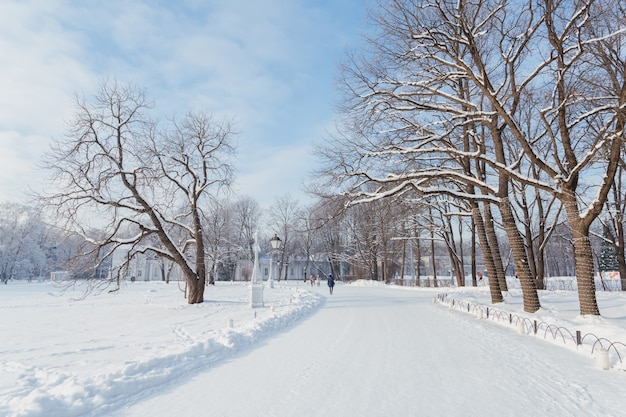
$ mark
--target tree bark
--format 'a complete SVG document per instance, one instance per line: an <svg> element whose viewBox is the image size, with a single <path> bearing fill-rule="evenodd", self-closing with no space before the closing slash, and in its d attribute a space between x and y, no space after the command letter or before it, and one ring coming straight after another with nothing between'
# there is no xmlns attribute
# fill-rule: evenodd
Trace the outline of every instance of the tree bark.
<svg viewBox="0 0 626 417"><path fill-rule="evenodd" d="M484 226L488 241L490 242L490 251L494 268L493 275L493 279L497 280L501 291L508 291L508 285L507 285L504 267L502 263L502 257L499 246L497 236L495 232L495 226L491 210L491 206L489 204L485 204L485 217ZM490 279L492 278L490 274Z"/></svg>
<svg viewBox="0 0 626 417"><path fill-rule="evenodd" d="M475 201L471 201L470 203L472 207L472 216L476 229L476 231L483 254L483 259L489 276L497 276L493 255L491 252L491 245L488 240L484 225L484 221L478 205ZM504 301L498 279L489 279L489 285L492 304L500 303Z"/></svg>
<svg viewBox="0 0 626 417"><path fill-rule="evenodd" d="M587 222L580 215L576 205L576 198L573 192L564 192L564 198L569 197L569 201L564 202L565 211L572 231L572 235L574 250L574 260L578 290L580 310L580 315L600 315L599 309L597 303L594 272L593 254L589 237L589 227Z"/></svg>
<svg viewBox="0 0 626 417"><path fill-rule="evenodd" d="M539 300L535 281L531 274L530 268L528 264L524 242L517 227L509 199L508 197L502 199L499 206L504 227L510 242L514 258L515 269L518 274L523 296L524 311L531 313L536 312L541 307Z"/></svg>

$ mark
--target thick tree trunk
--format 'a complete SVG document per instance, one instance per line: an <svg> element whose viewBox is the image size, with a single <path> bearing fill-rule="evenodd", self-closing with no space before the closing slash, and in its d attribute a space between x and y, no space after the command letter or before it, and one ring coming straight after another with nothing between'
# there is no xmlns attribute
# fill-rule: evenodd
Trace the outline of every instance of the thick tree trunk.
<svg viewBox="0 0 626 417"><path fill-rule="evenodd" d="M498 279L497 280L501 291L508 291L508 287L505 274L504 267L502 263L502 256L500 251L494 223L490 204L485 204L485 217L484 224L485 232L490 243L490 251L494 267L494 273L493 278ZM490 274L490 281L492 278Z"/></svg>
<svg viewBox="0 0 626 417"><path fill-rule="evenodd" d="M192 275L185 278L188 286L188 304L196 304L204 302L203 297L204 293L205 285L204 279L198 279L198 277Z"/></svg>
<svg viewBox="0 0 626 417"><path fill-rule="evenodd" d="M491 246L487 237L485 230L483 218L477 203L471 201L472 209L472 215L480 245L483 253L483 258L489 277L497 275L491 251ZM500 303L504 301L500 287L497 279L489 279L489 285L490 289L491 301L494 304Z"/></svg>
<svg viewBox="0 0 626 417"><path fill-rule="evenodd" d="M536 312L541 307L539 300L535 281L531 274L524 242L517 227L511 206L509 198L502 198L499 206L502 217L503 224L513 252L515 269L517 271L520 282L523 297L524 311L531 313Z"/></svg>
<svg viewBox="0 0 626 417"><path fill-rule="evenodd" d="M531 227L531 216L526 197L524 188L522 188L520 197L521 201L520 208L522 212L524 220L524 236L526 244L526 250L529 268L531 277L536 280L537 275L538 277L537 266L538 263L535 251L533 235L533 231ZM538 201L537 206L539 207L540 203ZM544 213L539 212L541 216ZM537 287L537 282L534 283Z"/></svg>
<svg viewBox="0 0 626 417"><path fill-rule="evenodd" d="M600 315L599 309L597 304L594 272L593 254L589 237L589 228L580 216L573 191L565 194L569 198L564 205L571 229L574 249L574 257L575 271L578 290L580 313L582 315Z"/></svg>
<svg viewBox="0 0 626 417"><path fill-rule="evenodd" d="M572 230L574 237L574 249L576 277L581 315L600 315L599 309L597 304L595 284L592 251L589 237L584 235L581 231L576 231Z"/></svg>

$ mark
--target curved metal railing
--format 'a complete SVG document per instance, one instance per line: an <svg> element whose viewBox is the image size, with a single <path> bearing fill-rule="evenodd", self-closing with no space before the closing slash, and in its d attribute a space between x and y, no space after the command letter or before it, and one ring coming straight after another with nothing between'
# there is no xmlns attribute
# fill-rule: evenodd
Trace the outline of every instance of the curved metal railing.
<svg viewBox="0 0 626 417"><path fill-rule="evenodd" d="M578 348L588 349L592 356L600 348L605 350L609 355L609 361L624 365L623 358L626 353L626 344L609 340L591 333L583 333L579 330L573 331L565 327L552 324L542 321L534 320L530 318L491 307L449 297L447 293L436 295L434 301L440 304L444 304L453 309L475 314L479 317L489 319L515 328L522 334L532 334L536 336L541 336L545 339L560 342L566 345L572 344Z"/></svg>

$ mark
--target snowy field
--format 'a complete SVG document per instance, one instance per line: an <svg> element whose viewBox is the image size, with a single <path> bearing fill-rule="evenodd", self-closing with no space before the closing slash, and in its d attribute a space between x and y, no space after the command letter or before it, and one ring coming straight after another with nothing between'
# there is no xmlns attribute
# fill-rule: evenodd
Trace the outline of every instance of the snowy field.
<svg viewBox="0 0 626 417"><path fill-rule="evenodd" d="M120 292L93 294L81 300L81 288L64 291L48 283L10 283L0 288L1 333L0 354L0 416L15 417L266 416L521 416L625 416L626 400L622 394L626 379L624 367L615 354L611 355L611 370L602 370L587 349L518 332L514 329L432 301L436 294L447 291L452 299L488 304L488 289L422 289L364 284L338 285L332 297L325 288L290 281L289 286L265 290L265 308L250 309L247 285L224 283L207 288L203 305L187 305L176 283L137 282L124 286ZM603 317L580 318L575 292L543 292L540 296L543 307L539 313L527 317L626 343L626 297L621 293L597 293ZM497 308L523 316L519 291L512 291Z"/></svg>

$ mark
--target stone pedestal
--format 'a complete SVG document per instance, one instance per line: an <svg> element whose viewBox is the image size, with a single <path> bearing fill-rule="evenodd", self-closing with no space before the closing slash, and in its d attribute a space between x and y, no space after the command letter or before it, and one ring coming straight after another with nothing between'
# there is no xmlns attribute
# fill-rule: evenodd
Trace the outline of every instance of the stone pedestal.
<svg viewBox="0 0 626 417"><path fill-rule="evenodd" d="M250 289L250 307L255 308L264 307L263 294L263 284L251 284Z"/></svg>

